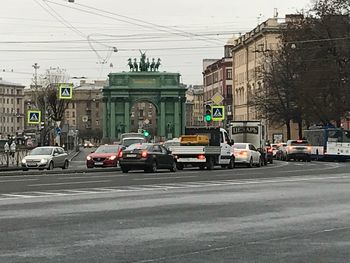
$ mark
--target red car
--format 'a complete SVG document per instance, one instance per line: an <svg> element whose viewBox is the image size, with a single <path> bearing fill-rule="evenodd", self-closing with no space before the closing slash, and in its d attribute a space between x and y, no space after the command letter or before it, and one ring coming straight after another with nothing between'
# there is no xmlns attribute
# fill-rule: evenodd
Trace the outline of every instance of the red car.
<svg viewBox="0 0 350 263"><path fill-rule="evenodd" d="M125 148L121 145L103 145L95 149L97 150L93 152L86 157L86 162L87 168L102 167L117 167L118 165L118 159L119 153Z"/></svg>

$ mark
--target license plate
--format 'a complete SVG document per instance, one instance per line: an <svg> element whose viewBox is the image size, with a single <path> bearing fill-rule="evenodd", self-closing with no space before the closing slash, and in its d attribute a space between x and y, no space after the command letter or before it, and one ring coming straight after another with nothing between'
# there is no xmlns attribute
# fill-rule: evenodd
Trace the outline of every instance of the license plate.
<svg viewBox="0 0 350 263"><path fill-rule="evenodd" d="M103 165L103 162L95 162L95 165L100 166L98 165Z"/></svg>
<svg viewBox="0 0 350 263"><path fill-rule="evenodd" d="M127 157L136 157L138 155L136 154L127 154Z"/></svg>

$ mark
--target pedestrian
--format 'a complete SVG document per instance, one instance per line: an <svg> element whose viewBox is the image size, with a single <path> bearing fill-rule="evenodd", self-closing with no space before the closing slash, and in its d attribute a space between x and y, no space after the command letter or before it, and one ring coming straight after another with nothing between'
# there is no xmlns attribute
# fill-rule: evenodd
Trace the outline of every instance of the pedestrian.
<svg viewBox="0 0 350 263"><path fill-rule="evenodd" d="M13 141L10 146L10 154L13 158L15 155L16 149L16 145L15 141Z"/></svg>
<svg viewBox="0 0 350 263"><path fill-rule="evenodd" d="M8 142L6 142L4 146L4 149L5 153L8 153L10 149Z"/></svg>

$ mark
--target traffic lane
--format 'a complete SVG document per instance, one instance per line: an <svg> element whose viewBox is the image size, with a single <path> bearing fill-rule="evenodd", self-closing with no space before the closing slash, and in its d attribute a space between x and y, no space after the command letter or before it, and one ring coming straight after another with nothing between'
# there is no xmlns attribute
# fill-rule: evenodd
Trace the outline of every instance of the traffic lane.
<svg viewBox="0 0 350 263"><path fill-rule="evenodd" d="M275 183L263 182L256 184L236 185L206 188L149 192L145 191L129 194L112 193L96 196L92 195L29 200L12 200L1 202L0 234L7 237L0 240L0 262L115 262L116 258L120 262L211 262L215 261L228 262L346 262L348 258L350 199L350 178L336 178L305 181L300 182L295 177L293 182Z"/></svg>
<svg viewBox="0 0 350 263"><path fill-rule="evenodd" d="M229 170L225 169L221 169L210 171L206 170L190 169L174 173L169 172L166 170L162 170L157 173L145 173L142 171L135 171L124 174L119 171L115 171L110 173L106 172L99 174L87 173L89 174L70 174L31 176L23 176L1 178L0 183L0 194L5 194L17 192L44 191L68 189L80 189L98 187L134 186L143 185L151 185L164 183L201 182L216 180L249 179L260 178L271 178L296 176L315 175L319 176L340 173L349 172L350 164L322 163L315 165L308 163L275 162L275 164L258 168L245 168ZM10 181L12 179L17 181Z"/></svg>

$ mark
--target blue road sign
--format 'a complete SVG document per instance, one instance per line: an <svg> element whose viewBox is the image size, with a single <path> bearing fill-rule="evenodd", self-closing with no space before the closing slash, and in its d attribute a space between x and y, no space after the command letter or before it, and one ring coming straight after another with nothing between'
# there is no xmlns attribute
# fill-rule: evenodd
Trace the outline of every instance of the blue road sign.
<svg viewBox="0 0 350 263"><path fill-rule="evenodd" d="M224 106L212 106L211 111L212 109L212 120L215 121L221 121L225 119L225 115Z"/></svg>

